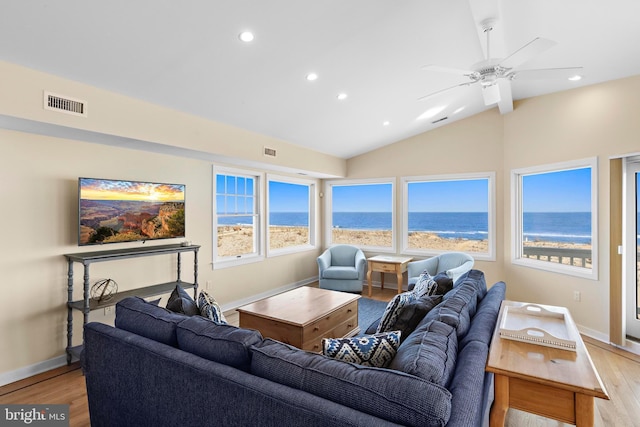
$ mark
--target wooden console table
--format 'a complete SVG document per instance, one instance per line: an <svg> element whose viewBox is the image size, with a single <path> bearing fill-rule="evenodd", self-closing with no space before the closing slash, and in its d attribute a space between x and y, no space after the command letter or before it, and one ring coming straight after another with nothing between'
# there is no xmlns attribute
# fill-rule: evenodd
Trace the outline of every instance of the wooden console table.
<svg viewBox="0 0 640 427"><path fill-rule="evenodd" d="M79 357L83 345L73 347L73 309L83 311L83 325L89 321L89 315L90 311L112 306L123 299L132 296L145 297L159 295L170 292L179 284L184 288L193 288L194 299L196 298L198 289L198 261L197 256L200 245L193 245L171 244L170 245L152 246L65 254L68 263L67 342L67 364L71 363L73 356ZM92 263L121 260L131 258L154 256L166 254L177 254L177 277L175 281L147 286L125 291L119 291L111 298L105 301L93 300L90 295L90 267ZM181 255L185 252L194 252L193 273L194 283L181 281ZM73 266L75 262L82 264L84 269L83 276L83 299L73 301L74 277L74 271Z"/></svg>
<svg viewBox="0 0 640 427"><path fill-rule="evenodd" d="M486 370L495 374L495 397L490 413L490 427L503 426L507 411L509 407L532 413L578 426L593 426L594 410L594 397L609 399L608 395L570 314L566 311L568 329L572 327L572 335L576 337L576 347L575 351L516 341L500 337L500 326L507 307L521 306L526 303L503 301L491 344ZM544 308L553 308L540 305Z"/></svg>
<svg viewBox="0 0 640 427"><path fill-rule="evenodd" d="M413 259L412 257L398 256L389 256L379 255L369 258L368 259L368 270L367 274L368 288L368 296L372 296L372 273L375 271L380 272L381 278L381 288L384 289L384 273L396 273L398 290L398 294L402 293L403 274L407 269L407 264Z"/></svg>

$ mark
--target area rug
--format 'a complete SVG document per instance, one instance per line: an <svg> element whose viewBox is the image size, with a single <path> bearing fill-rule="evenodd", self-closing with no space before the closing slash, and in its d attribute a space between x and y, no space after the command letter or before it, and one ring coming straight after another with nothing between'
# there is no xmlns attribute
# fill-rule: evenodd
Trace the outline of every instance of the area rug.
<svg viewBox="0 0 640 427"><path fill-rule="evenodd" d="M381 317L387 305L387 302L375 300L363 297L358 300L358 324L361 330L360 335L364 334L367 329L370 325Z"/></svg>

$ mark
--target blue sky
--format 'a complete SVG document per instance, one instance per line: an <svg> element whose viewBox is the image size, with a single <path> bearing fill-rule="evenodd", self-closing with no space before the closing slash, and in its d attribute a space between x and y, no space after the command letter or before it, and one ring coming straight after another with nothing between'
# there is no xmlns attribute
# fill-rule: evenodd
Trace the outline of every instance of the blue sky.
<svg viewBox="0 0 640 427"><path fill-rule="evenodd" d="M342 186L334 185L332 193L332 203L334 212L391 212L392 206L392 184L372 184L370 185L354 185Z"/></svg>
<svg viewBox="0 0 640 427"><path fill-rule="evenodd" d="M524 176L522 178L523 204L523 212L591 212L591 167L578 169Z"/></svg>
<svg viewBox="0 0 640 427"><path fill-rule="evenodd" d="M271 212L309 212L309 187L305 185L287 183L275 181L269 181L269 208Z"/></svg>
<svg viewBox="0 0 640 427"><path fill-rule="evenodd" d="M523 212L587 212L591 210L591 168L579 169L523 176ZM470 179L472 180L415 182L409 184L409 212L488 212L488 187L486 179ZM334 185L332 193L333 212L390 212L392 208L392 185L386 184L352 185ZM269 204L271 212L309 212L309 186L269 180ZM250 188L244 188L245 182L235 182L241 194ZM219 179L217 183L218 191L224 186L224 179ZM227 186L231 184L227 176Z"/></svg>

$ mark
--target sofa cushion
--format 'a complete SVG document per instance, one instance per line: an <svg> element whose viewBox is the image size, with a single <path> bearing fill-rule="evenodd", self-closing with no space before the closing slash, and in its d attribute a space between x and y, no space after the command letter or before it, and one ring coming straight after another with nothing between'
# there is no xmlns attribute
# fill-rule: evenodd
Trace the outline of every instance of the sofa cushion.
<svg viewBox="0 0 640 427"><path fill-rule="evenodd" d="M381 333L350 338L324 338L322 341L322 353L326 356L342 361L356 363L365 366L370 366L382 368L388 366L391 361L394 357L400 344L401 331L391 331Z"/></svg>
<svg viewBox="0 0 640 427"><path fill-rule="evenodd" d="M178 284L172 292L169 298L167 303L166 308L174 312L191 316L201 314L196 303L192 297Z"/></svg>
<svg viewBox="0 0 640 427"><path fill-rule="evenodd" d="M177 348L177 344L176 325L189 317L185 315L172 312L162 307L147 302L143 299L138 297L129 297L122 300L116 304L116 312L115 325L116 327L136 334Z"/></svg>
<svg viewBox="0 0 640 427"><path fill-rule="evenodd" d="M322 271L322 278L327 279L332 279L353 280L358 279L358 272L355 267L341 266L332 266Z"/></svg>
<svg viewBox="0 0 640 427"><path fill-rule="evenodd" d="M386 326L387 330L401 330L401 342L403 342L414 330L427 313L435 307L441 302L442 297L438 295L433 295L431 296L424 296L406 304L398 308L396 317ZM387 331L379 331L383 333Z"/></svg>
<svg viewBox="0 0 640 427"><path fill-rule="evenodd" d="M414 331L402 344L390 366L390 368L423 378L423 379L447 388L455 370L458 347L457 336L453 327L439 321L431 321L419 330Z"/></svg>
<svg viewBox="0 0 640 427"><path fill-rule="evenodd" d="M252 347L251 373L264 378L289 386L378 417L400 424L412 426L444 426L449 419L451 408L450 402L451 396L448 390L436 384L402 372L385 369L368 367L336 360L314 353L306 352L291 346L266 338L262 343Z"/></svg>
<svg viewBox="0 0 640 427"><path fill-rule="evenodd" d="M460 349L464 348L469 341L478 341L489 345L491 341L502 301L505 295L505 286L504 282L498 282L492 286L483 299L481 300L468 332L460 342Z"/></svg>
<svg viewBox="0 0 640 427"><path fill-rule="evenodd" d="M227 321L220 307L215 298L205 291L201 291L198 297L197 303L200 315L214 322L226 324Z"/></svg>
<svg viewBox="0 0 640 427"><path fill-rule="evenodd" d="M179 324L176 331L178 345L181 349L206 359L248 371L249 369L251 355L249 350L251 346L262 342L262 335L257 330L245 329L225 324L216 323L199 316L194 316L188 318Z"/></svg>

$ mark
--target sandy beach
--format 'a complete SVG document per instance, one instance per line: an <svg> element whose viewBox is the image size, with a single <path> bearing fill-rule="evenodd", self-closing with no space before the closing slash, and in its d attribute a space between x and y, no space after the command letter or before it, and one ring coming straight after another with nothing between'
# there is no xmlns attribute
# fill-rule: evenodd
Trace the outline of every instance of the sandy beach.
<svg viewBox="0 0 640 427"><path fill-rule="evenodd" d="M440 237L434 233L422 232L411 232L409 236L409 248L427 248L440 251L460 251L474 253L488 253L488 241L456 238L449 239ZM253 244L253 231L250 227L238 226L223 226L218 228L218 250L220 256L230 256L250 252ZM344 243L365 246L392 246L392 231L376 231L341 229L337 228L332 230L332 239L334 243ZM269 241L270 249L275 249L306 244L309 238L307 227L271 226L269 230ZM541 247L571 249L591 249L591 244L579 244L543 241L530 241L525 243L525 247ZM569 259L563 259L563 264L569 264ZM552 257L550 262L558 262L557 258ZM591 268L590 259L585 267ZM575 260L574 264L579 266L579 261ZM549 259L540 258L545 262Z"/></svg>

